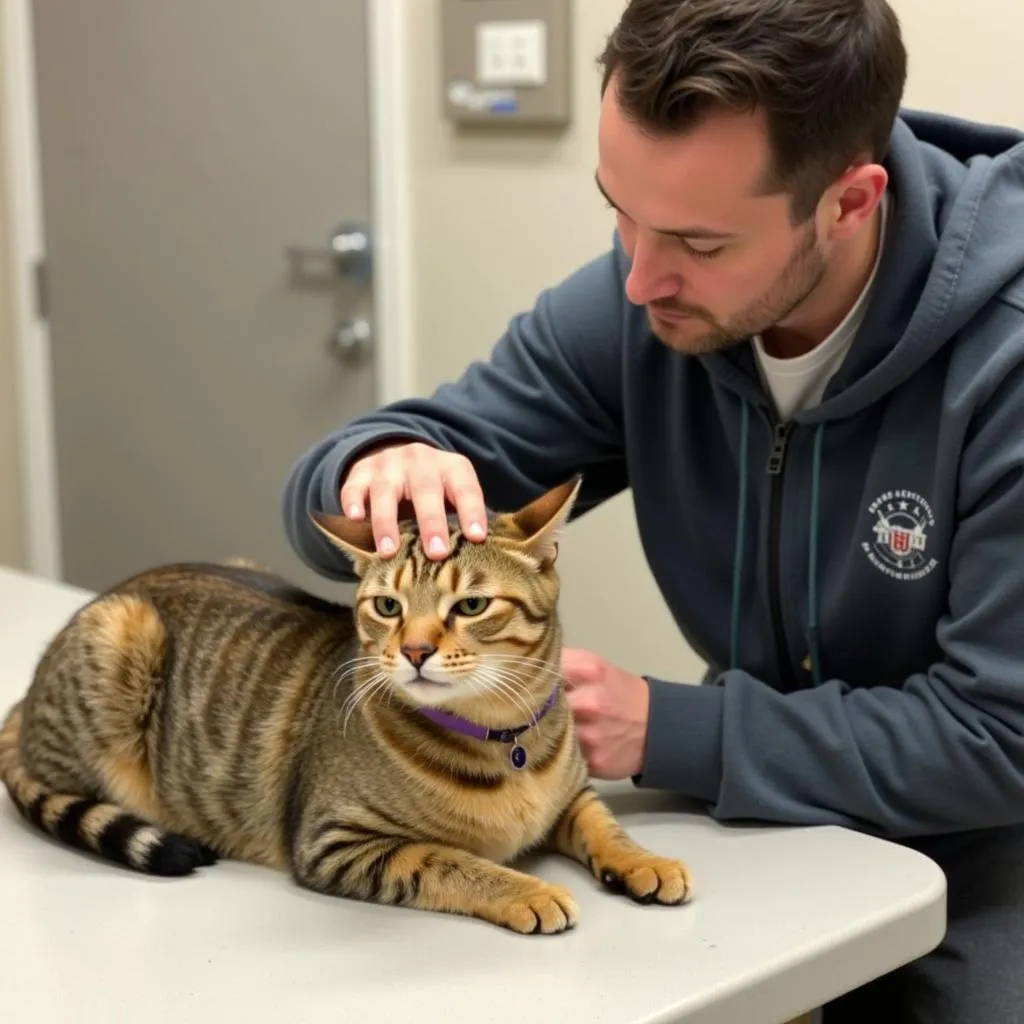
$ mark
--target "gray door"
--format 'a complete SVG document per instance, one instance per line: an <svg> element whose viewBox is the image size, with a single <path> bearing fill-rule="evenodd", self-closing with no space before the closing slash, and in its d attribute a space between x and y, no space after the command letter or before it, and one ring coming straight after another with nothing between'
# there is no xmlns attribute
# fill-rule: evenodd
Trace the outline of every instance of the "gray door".
<svg viewBox="0 0 1024 1024"><path fill-rule="evenodd" d="M324 259L336 225L370 225L370 195L366 12L363 0L43 0L33 6L38 88L48 318L51 334L64 578L95 589L157 562L182 559L255 558L322 592L325 584L304 570L286 543L279 516L280 491L291 463L309 444L374 403L374 362L357 327L372 323L372 281L358 274L362 261ZM354 319L350 349L331 347L339 327Z"/></svg>

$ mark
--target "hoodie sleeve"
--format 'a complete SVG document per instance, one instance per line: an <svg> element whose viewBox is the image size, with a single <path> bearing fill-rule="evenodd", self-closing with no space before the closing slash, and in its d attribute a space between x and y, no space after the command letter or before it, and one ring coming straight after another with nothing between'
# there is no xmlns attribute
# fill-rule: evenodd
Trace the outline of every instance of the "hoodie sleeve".
<svg viewBox="0 0 1024 1024"><path fill-rule="evenodd" d="M287 538L302 560L322 576L352 582L350 566L311 527L307 513L317 510L339 513L340 487L348 469L363 451L388 440L418 441L467 456L473 464L490 508L512 509L581 471L585 479L573 515L581 515L627 486L622 423L621 367L625 311L619 251L617 247L579 269L554 288L541 293L532 309L513 318L488 360L473 363L458 380L441 385L430 397L402 400L350 422L313 446L294 465L284 487L282 510Z"/></svg>
<svg viewBox="0 0 1024 1024"><path fill-rule="evenodd" d="M701 687L650 679L650 711L645 760L636 785L674 790L707 802L712 815L724 820L756 819L796 824L840 824L897 838L1019 823L1024 815L1024 574L1024 373L1019 366L976 417L963 452L959 477L958 522L950 550L948 606L935 631L943 657L897 687L852 688L835 678L811 689L783 694L741 671L731 670Z"/></svg>

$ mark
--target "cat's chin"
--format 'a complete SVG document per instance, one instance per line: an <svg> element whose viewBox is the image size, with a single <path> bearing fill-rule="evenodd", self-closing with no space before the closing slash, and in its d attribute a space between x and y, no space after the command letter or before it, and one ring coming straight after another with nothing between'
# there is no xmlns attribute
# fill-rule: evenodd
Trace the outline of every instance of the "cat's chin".
<svg viewBox="0 0 1024 1024"><path fill-rule="evenodd" d="M433 706L459 699L466 699L473 696L473 691L467 686L451 681L443 681L419 677L410 680L406 680L396 683L397 689L413 703L419 706Z"/></svg>

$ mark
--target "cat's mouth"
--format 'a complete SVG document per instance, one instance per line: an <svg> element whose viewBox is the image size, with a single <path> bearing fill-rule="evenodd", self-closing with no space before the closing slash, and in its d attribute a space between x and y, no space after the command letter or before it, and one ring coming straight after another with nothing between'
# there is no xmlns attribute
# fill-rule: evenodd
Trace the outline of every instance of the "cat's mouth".
<svg viewBox="0 0 1024 1024"><path fill-rule="evenodd" d="M391 677L392 684L397 690L403 691L415 704L427 706L473 695L472 687L468 688L464 679L450 674L444 667L427 665L421 666L406 665L397 667Z"/></svg>
<svg viewBox="0 0 1024 1024"><path fill-rule="evenodd" d="M436 686L447 687L452 685L450 680L446 679L439 679L426 675L421 671L417 671L414 677L407 681L407 685L418 686Z"/></svg>
<svg viewBox="0 0 1024 1024"><path fill-rule="evenodd" d="M447 688L453 686L453 681L444 670L435 666L425 665L415 666L408 664L399 667L397 671L393 672L393 681L400 686L405 686L415 690L428 690L432 687Z"/></svg>

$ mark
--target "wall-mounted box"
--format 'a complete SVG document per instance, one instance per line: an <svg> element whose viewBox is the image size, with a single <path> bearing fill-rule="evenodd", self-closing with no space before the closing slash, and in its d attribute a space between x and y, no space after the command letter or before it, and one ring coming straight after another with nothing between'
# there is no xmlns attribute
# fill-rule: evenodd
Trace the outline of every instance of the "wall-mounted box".
<svg viewBox="0 0 1024 1024"><path fill-rule="evenodd" d="M562 127L571 121L571 0L442 0L442 55L444 104L449 117L460 124L508 124Z"/></svg>

